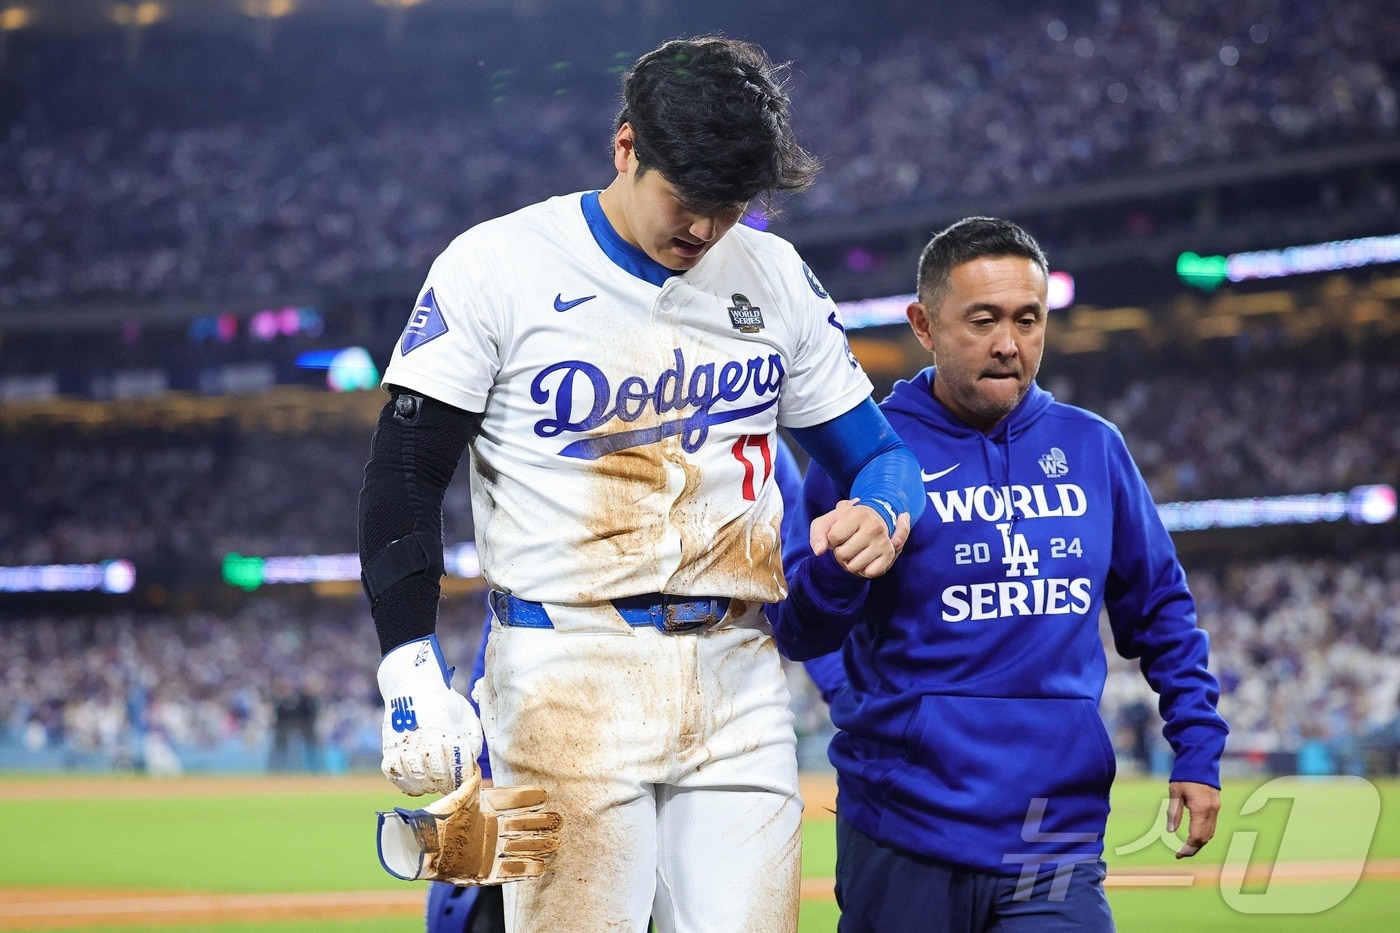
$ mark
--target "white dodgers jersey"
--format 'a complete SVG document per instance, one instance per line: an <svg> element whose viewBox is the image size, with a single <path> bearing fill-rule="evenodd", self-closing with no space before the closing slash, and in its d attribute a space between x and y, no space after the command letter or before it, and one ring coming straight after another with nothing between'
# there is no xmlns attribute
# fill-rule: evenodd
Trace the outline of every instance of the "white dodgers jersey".
<svg viewBox="0 0 1400 933"><path fill-rule="evenodd" d="M468 411L486 413L470 449L475 531L484 574L491 586L527 600L563 605L592 605L616 598L658 592L772 603L786 596L779 541L782 504L773 477L775 427L810 427L844 414L869 397L872 386L851 353L835 305L786 240L742 226L734 227L689 271L654 285L619 266L590 231L580 194L555 198L476 226L458 237L436 260L383 380Z"/></svg>

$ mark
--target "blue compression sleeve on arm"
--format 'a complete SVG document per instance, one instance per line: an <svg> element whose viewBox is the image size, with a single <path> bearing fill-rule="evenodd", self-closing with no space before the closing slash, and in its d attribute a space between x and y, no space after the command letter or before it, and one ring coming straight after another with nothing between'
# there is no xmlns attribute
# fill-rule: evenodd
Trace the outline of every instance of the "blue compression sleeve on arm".
<svg viewBox="0 0 1400 933"><path fill-rule="evenodd" d="M909 512L911 525L922 515L926 502L919 464L872 400L868 399L846 413L816 426L788 429L793 437L850 497L874 508L880 513L892 536L898 515Z"/></svg>

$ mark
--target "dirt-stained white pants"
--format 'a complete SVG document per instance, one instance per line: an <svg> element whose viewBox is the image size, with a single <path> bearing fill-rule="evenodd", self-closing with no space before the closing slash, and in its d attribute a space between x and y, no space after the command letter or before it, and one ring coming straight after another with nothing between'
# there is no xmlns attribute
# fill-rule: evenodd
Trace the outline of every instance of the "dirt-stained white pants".
<svg viewBox="0 0 1400 933"><path fill-rule="evenodd" d="M544 878L505 886L507 929L513 933L646 933L650 916L661 933L792 933L796 928L800 883L801 799L798 792L795 740L786 684L775 645L761 616L750 610L734 625L688 634L665 634L649 626L602 634L493 625L479 697L495 782L542 785L565 820L561 850Z"/></svg>

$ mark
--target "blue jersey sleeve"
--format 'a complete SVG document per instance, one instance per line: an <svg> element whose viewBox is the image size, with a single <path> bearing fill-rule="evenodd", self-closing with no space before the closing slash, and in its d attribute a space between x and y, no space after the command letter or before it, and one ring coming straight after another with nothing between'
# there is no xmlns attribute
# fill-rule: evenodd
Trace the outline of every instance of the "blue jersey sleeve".
<svg viewBox="0 0 1400 933"><path fill-rule="evenodd" d="M831 511L839 500L857 498L879 511L892 535L897 515L908 512L912 524L922 515L925 500L918 462L897 435L877 406L869 399L843 415L815 427L793 430L793 435L814 460L805 480L797 519L805 530L815 518ZM842 569L830 550L818 557L812 554L809 534L789 536L784 547L784 565L790 596L777 608L774 630L779 649L791 659L807 661L838 650L853 627L869 591L869 582Z"/></svg>
<svg viewBox="0 0 1400 933"><path fill-rule="evenodd" d="M782 540L787 544L799 540L805 542L809 539L808 524L803 522L802 491L803 477L795 456L786 442L780 437L776 445L774 477L780 491L784 508L782 527ZM832 696L846 681L839 649L804 662L804 668L819 690L824 702L830 704ZM776 607L769 607L769 617L776 616Z"/></svg>
<svg viewBox="0 0 1400 933"><path fill-rule="evenodd" d="M1164 722L1163 733L1176 755L1170 779L1219 786L1220 759L1224 751L1228 727L1217 711L1219 684L1207 668L1209 635L1198 627L1195 605L1172 542L1138 469L1120 438L1109 454L1115 458L1114 548L1104 597L1117 652L1127 659L1137 659L1149 684L1159 695L1159 707Z"/></svg>
<svg viewBox="0 0 1400 933"><path fill-rule="evenodd" d="M813 519L830 511L844 495L820 466L811 464L804 481L795 520L803 532L784 538L784 568L789 590L788 598L776 606L772 619L775 637L780 651L792 660L806 661L838 651L852 628L869 592L869 581L845 571L829 551L818 557L814 557L806 530Z"/></svg>
<svg viewBox="0 0 1400 933"><path fill-rule="evenodd" d="M892 536L899 514L908 513L912 524L918 521L926 504L918 463L873 401L868 399L841 416L813 427L790 429L794 438L847 494L840 497L858 499L881 514Z"/></svg>
<svg viewBox="0 0 1400 933"><path fill-rule="evenodd" d="M782 542L786 542L800 534L806 535L806 530L798 521L798 515L803 477L801 469L790 447L782 437L778 435L775 447L774 478L779 490L783 506L783 517L781 525Z"/></svg>

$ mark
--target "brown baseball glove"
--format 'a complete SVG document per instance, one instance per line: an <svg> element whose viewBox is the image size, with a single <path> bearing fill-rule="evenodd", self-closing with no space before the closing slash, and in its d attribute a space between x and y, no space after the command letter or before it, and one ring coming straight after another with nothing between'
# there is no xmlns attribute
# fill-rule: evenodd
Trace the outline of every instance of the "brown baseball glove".
<svg viewBox="0 0 1400 933"><path fill-rule="evenodd" d="M545 871L559 847L563 818L559 813L545 809L546 791L536 786L496 787L482 788L478 771L455 791L422 809L399 808L378 814L378 846L381 863L390 874L405 880L437 880L460 884L495 885L537 877Z"/></svg>

